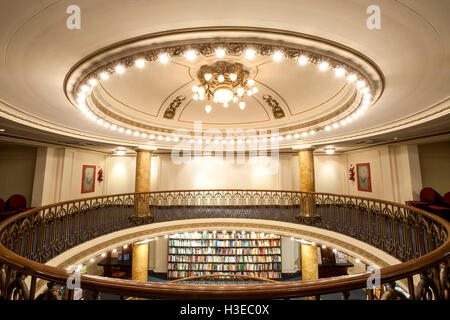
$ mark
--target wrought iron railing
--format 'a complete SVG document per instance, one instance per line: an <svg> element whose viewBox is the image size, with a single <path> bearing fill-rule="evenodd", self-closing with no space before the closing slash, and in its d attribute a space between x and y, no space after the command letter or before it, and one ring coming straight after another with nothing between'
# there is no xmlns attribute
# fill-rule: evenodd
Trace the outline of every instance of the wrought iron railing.
<svg viewBox="0 0 450 320"><path fill-rule="evenodd" d="M395 289L395 281L407 279L410 297L420 299L449 299L448 261L450 245L448 236L450 229L449 223L422 210L386 201L343 195L289 191L253 190L187 190L183 191L162 191L146 193L132 193L74 200L33 209L15 216L0 224L0 294L3 299L21 298L34 299L37 279L64 284L71 274L64 270L43 264L61 253L82 243L109 233L133 227L138 223L151 223L184 219L233 217L238 218L256 218L306 224L344 234L367 243L388 253L404 263L380 269L380 282L388 284L388 289L383 298L405 298L404 294ZM237 290L231 285L223 285L219 291L209 289L203 285L188 285L181 283L141 283L133 281L81 275L81 288L101 292L115 293L124 296L155 298L283 298L320 295L333 292L346 292L351 289L365 288L370 272L354 275L310 281L278 283L276 289L270 284L249 284L247 290ZM138 203L149 204L149 215L135 220L134 209ZM301 216L302 203L315 203L315 218ZM415 288L412 277L418 273L422 278ZM31 276L30 289L26 286L24 278ZM373 299L373 290L367 290L368 299Z"/></svg>

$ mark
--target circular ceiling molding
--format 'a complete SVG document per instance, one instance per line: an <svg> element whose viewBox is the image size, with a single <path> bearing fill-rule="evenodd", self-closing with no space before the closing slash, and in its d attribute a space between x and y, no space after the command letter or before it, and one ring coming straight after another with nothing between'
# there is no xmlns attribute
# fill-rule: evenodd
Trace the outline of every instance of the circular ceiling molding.
<svg viewBox="0 0 450 320"><path fill-rule="evenodd" d="M233 140L239 136L254 138L268 139L281 134L280 143L287 147L294 144L302 136L335 129L358 118L381 97L384 87L384 78L378 67L369 59L356 51L328 40L287 31L269 29L228 27L224 28L205 28L177 30L144 36L109 46L88 56L74 66L67 75L64 84L66 95L72 104L98 124L124 133L152 140L169 148L182 137L191 140L197 130L196 122L201 121L201 133L206 140L212 137L204 132L216 129L222 132L218 135L223 137L226 129L228 138ZM217 65L238 66L245 72L246 81L250 80L253 88L245 87L249 96L228 92L229 96L226 108L209 100L214 98L215 92L225 84L229 87L234 80L229 79L229 74L234 72L212 70L213 78L206 81L198 77L201 69ZM216 87L210 96L198 95L198 89L215 81ZM243 81L240 86L243 92L245 85Z"/></svg>

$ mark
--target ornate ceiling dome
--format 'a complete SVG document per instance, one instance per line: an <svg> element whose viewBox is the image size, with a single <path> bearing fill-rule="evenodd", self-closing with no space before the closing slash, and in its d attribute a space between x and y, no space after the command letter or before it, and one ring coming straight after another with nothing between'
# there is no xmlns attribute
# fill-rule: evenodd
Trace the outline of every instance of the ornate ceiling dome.
<svg viewBox="0 0 450 320"><path fill-rule="evenodd" d="M287 138L284 144L294 143L303 136L337 128L355 120L374 104L383 92L383 77L378 67L365 56L347 48L319 38L310 39L296 33L271 30L228 28L211 30L199 28L192 30L187 35L181 30L131 40L124 44L113 45L87 57L74 66L67 76L65 86L67 95L71 102L90 119L109 128L151 140L159 141L169 146L181 139L194 137L194 122L201 121L204 140L210 138L206 131L214 129L236 131L230 136L267 139L280 134ZM175 40L182 35L184 40ZM223 104L226 108L214 107Z"/></svg>

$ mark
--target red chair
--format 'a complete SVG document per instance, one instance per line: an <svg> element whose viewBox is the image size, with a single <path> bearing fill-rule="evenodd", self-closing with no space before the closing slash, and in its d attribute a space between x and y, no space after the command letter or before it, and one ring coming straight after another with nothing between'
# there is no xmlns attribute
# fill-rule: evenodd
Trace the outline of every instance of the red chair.
<svg viewBox="0 0 450 320"><path fill-rule="evenodd" d="M429 210L430 211L435 214L449 221L450 221L450 192L447 192L444 196L442 200L442 205L432 205L428 206Z"/></svg>
<svg viewBox="0 0 450 320"><path fill-rule="evenodd" d="M24 196L17 194L10 196L6 203L6 211L12 211L16 210L25 209L26 207L26 199Z"/></svg>
<svg viewBox="0 0 450 320"><path fill-rule="evenodd" d="M426 187L421 190L420 195L420 201L407 201L407 204L422 209L427 210L429 205L436 205L442 197L432 188L428 187Z"/></svg>

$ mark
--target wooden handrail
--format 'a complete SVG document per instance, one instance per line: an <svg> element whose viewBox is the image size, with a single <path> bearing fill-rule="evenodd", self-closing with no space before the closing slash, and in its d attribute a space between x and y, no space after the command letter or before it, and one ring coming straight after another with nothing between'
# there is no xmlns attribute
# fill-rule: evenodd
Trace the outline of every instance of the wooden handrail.
<svg viewBox="0 0 450 320"><path fill-rule="evenodd" d="M81 275L81 282L83 289L120 295L153 298L182 299L188 298L205 299L266 299L321 295L323 294L366 287L366 283L371 274L367 273L356 274L316 280L254 284L244 284L212 285L171 283L139 282L131 280L115 279L89 275ZM405 278L424 271L450 257L450 224L446 221L423 210L392 202L362 197L324 193L309 193L311 194L335 197L344 197L353 199L371 201L406 209L420 214L440 224L445 228L447 235L446 241L438 248L418 258L403 263L380 268L380 278L381 284ZM17 255L0 244L0 261L12 268L38 278L65 284L71 273L63 269L42 264ZM10 224L16 220L38 211L53 207L78 202L115 197L137 195L145 193L126 193L97 197L93 197L67 201L32 209L19 214L0 223L0 232ZM219 192L223 191L238 192L254 192L301 193L297 191L267 190L218 189L214 190L194 190L156 191L150 193L199 192Z"/></svg>

